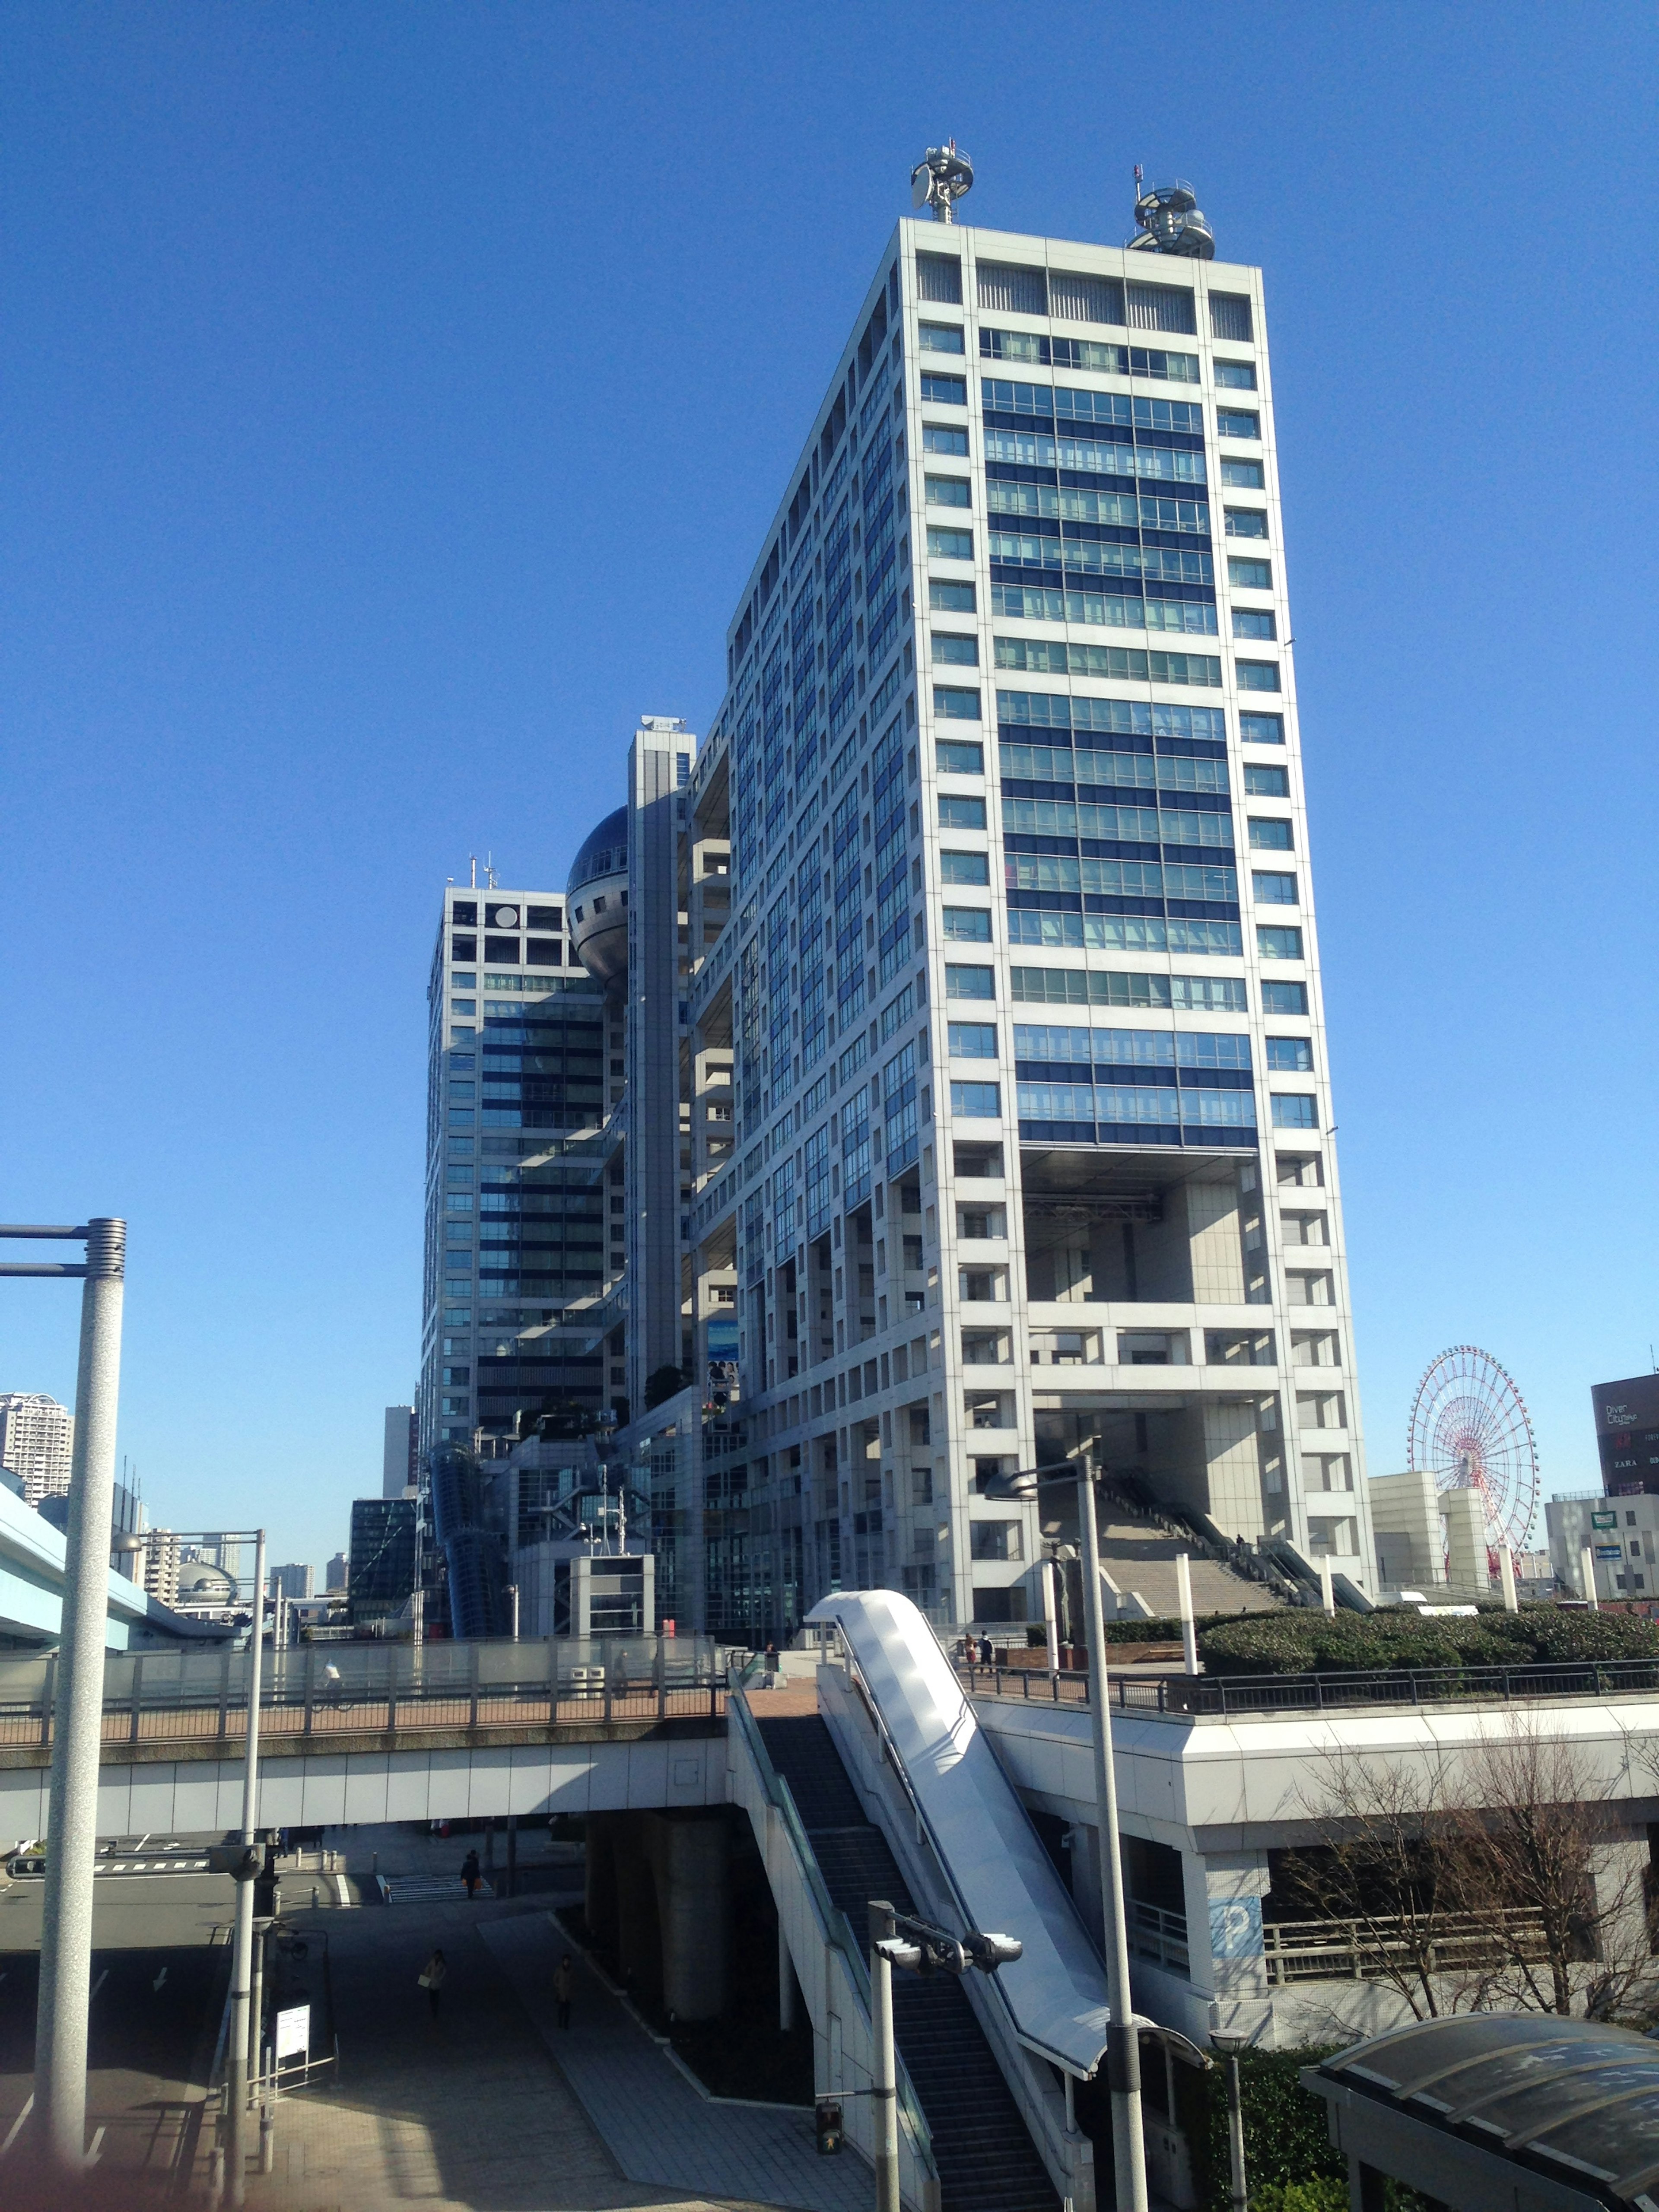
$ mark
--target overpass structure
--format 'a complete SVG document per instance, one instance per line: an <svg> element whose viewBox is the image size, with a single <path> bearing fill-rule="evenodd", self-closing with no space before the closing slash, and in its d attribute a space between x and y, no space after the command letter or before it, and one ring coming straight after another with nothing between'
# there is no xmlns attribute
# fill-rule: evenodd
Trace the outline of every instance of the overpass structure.
<svg viewBox="0 0 1659 2212"><path fill-rule="evenodd" d="M67 1537L3 1483L0 1485L0 1667L5 1663L6 1648L38 1650L58 1643L60 1631ZM228 1631L177 1614L119 1571L107 1570L106 1647L112 1652L198 1647L225 1640Z"/></svg>

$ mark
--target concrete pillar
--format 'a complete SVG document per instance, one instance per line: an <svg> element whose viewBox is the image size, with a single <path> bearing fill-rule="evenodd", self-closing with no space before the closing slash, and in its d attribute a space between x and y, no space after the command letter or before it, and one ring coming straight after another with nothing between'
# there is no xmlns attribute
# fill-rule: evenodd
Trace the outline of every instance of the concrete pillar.
<svg viewBox="0 0 1659 2212"><path fill-rule="evenodd" d="M1440 1492L1440 1510L1446 1528L1447 1579L1460 1597L1487 1590L1490 1580L1481 1492L1473 1488L1454 1488Z"/></svg>
<svg viewBox="0 0 1659 2212"><path fill-rule="evenodd" d="M690 2021L718 2018L726 2004L729 1922L726 1876L727 1830L725 1816L718 1812L659 1813L645 1816L648 1850L654 1874L661 1935L662 1994L665 2008L676 2019Z"/></svg>
<svg viewBox="0 0 1659 2212"><path fill-rule="evenodd" d="M585 1917L590 1941L607 1949L617 1947L618 1930L617 1888L616 1863L616 1829L623 1815L609 1813L589 1814L585 1824Z"/></svg>
<svg viewBox="0 0 1659 2212"><path fill-rule="evenodd" d="M1103 1904L1099 1866L1099 1832L1097 1826L1078 1824L1070 1828L1071 1885L1073 1902L1096 1947L1103 1945Z"/></svg>
<svg viewBox="0 0 1659 2212"><path fill-rule="evenodd" d="M1246 1850L1182 1855L1183 1887L1186 1892L1190 1974L1194 1985L1217 1996L1256 1996L1267 1989L1263 1950L1261 1901L1271 1883L1266 1851Z"/></svg>
<svg viewBox="0 0 1659 2212"><path fill-rule="evenodd" d="M616 1859L618 1928L618 1955L625 1982L649 2004L665 1998L663 1928L659 1892L647 1832L655 1815L623 1815L618 1824Z"/></svg>
<svg viewBox="0 0 1659 2212"><path fill-rule="evenodd" d="M1596 1846L1591 1853L1590 1870L1598 1915L1608 1915L1600 1930L1604 1963L1613 1966L1647 1955L1649 1948L1644 1884L1653 1861L1646 1833L1633 1832L1610 1838Z"/></svg>

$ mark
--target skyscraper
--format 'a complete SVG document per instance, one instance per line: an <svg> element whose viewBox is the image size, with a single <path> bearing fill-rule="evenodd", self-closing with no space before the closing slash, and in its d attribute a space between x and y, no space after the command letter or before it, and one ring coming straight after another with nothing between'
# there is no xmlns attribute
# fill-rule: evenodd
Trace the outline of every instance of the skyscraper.
<svg viewBox="0 0 1659 2212"><path fill-rule="evenodd" d="M523 1372L511 1352L520 1328L553 1324L568 1294L567 1259L585 1288L599 1287L599 1261L563 1251L556 1218L542 1235L538 1222L545 1201L524 1197L522 1170L556 1158L565 1133L602 1118L605 1097L604 997L569 948L562 892L448 887L429 979L428 1141L422 1359L418 1421L419 1450L512 1431L520 1408L564 1382L562 1374Z"/></svg>
<svg viewBox="0 0 1659 2212"><path fill-rule="evenodd" d="M44 1497L67 1495L70 1487L74 1425L74 1414L52 1397L40 1393L0 1393L0 1464L21 1478L26 1501L38 1508Z"/></svg>
<svg viewBox="0 0 1659 2212"><path fill-rule="evenodd" d="M382 1497L388 1498L402 1497L405 1490L416 1486L418 1475L418 1423L415 1409L406 1404L386 1407L384 1419Z"/></svg>
<svg viewBox="0 0 1659 2212"><path fill-rule="evenodd" d="M1373 1583L1314 917L1262 277L1247 265L903 220L886 246L727 630L727 693L692 772L680 880L718 869L725 927L690 929L686 1102L692 1173L688 1326L701 1378L737 1340L743 1424L699 1469L708 1626L787 1627L826 1588L888 1583L952 1623L1036 1618L1047 1507L1000 1503L986 1485L1011 1469L1090 1450L1128 1496L1183 1506L1227 1535L1285 1543Z"/></svg>

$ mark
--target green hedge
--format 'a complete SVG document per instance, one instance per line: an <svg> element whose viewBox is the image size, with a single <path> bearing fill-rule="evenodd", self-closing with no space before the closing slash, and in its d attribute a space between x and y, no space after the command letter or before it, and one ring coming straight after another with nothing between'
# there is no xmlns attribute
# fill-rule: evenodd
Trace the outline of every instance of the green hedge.
<svg viewBox="0 0 1659 2212"><path fill-rule="evenodd" d="M1421 1668L1659 1657L1659 1623L1637 1616L1533 1606L1514 1615L1495 1608L1474 1618L1425 1617L1412 1612L1388 1610L1365 1615L1341 1611L1332 1619L1312 1608L1252 1614L1234 1620L1200 1625L1199 1651L1207 1670L1217 1674L1330 1672L1382 1668Z"/></svg>
<svg viewBox="0 0 1659 2212"><path fill-rule="evenodd" d="M1239 2058L1247 2181L1253 2212L1338 2212L1346 2197L1346 2160L1330 2144L1325 2105L1301 2086L1297 2075L1340 2046L1323 2045L1280 2051L1245 2051ZM1205 2212L1226 2212L1230 2199L1230 2165L1225 2066L1219 2062L1203 2074L1182 2066L1176 2069L1181 2117L1192 2155L1195 2188ZM1297 2202L1267 2197L1267 2191L1297 2191ZM1330 2183L1342 2184L1342 2199L1328 2196ZM1319 2195L1304 2199L1301 2193L1312 2185Z"/></svg>

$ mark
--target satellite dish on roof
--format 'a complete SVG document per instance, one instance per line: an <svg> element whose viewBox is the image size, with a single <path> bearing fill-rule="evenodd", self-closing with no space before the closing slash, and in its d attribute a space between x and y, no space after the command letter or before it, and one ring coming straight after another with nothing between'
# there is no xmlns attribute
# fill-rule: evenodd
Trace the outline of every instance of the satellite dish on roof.
<svg viewBox="0 0 1659 2212"><path fill-rule="evenodd" d="M949 225L954 221L954 204L973 187L974 172L971 158L958 149L952 138L945 146L928 149L922 160L912 172L912 196L914 207L931 206L936 220Z"/></svg>

